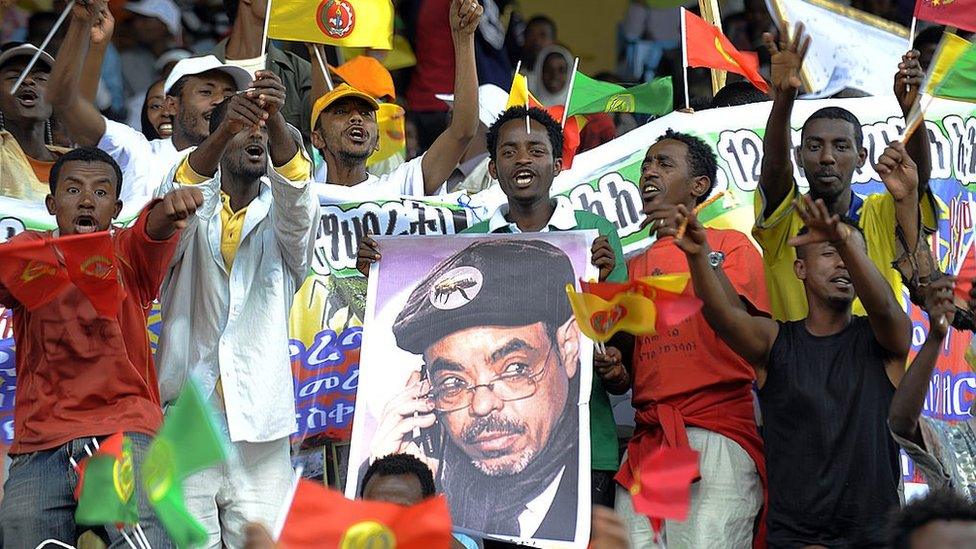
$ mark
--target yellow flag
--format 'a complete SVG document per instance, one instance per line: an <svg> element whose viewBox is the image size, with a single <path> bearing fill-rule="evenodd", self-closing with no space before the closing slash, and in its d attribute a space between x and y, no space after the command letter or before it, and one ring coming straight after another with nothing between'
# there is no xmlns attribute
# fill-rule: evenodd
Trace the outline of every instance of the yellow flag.
<svg viewBox="0 0 976 549"><path fill-rule="evenodd" d="M376 115L379 135L379 150L375 151L367 160L367 167L386 160L398 154L405 158L406 147L405 128L405 113L403 108L393 103L381 103Z"/></svg>
<svg viewBox="0 0 976 549"><path fill-rule="evenodd" d="M528 89L526 77L520 74L515 74L507 103L506 109L516 106L526 106L543 108L543 105L530 93Z"/></svg>
<svg viewBox="0 0 976 549"><path fill-rule="evenodd" d="M268 25L268 37L277 39L326 44L348 47L368 47L376 49L392 49L393 24L394 12L391 0L270 0L271 4Z"/></svg>
<svg viewBox="0 0 976 549"><path fill-rule="evenodd" d="M656 307L652 300L640 294L628 292L620 293L608 301L594 294L576 292L572 284L567 284L566 290L580 330L592 340L598 342L607 342L618 330L637 335L652 335L656 333Z"/></svg>
<svg viewBox="0 0 976 549"><path fill-rule="evenodd" d="M946 33L943 38L930 64L929 74L927 77L924 93L935 95L935 89L945 76L956 61L972 44L968 41L954 34Z"/></svg>

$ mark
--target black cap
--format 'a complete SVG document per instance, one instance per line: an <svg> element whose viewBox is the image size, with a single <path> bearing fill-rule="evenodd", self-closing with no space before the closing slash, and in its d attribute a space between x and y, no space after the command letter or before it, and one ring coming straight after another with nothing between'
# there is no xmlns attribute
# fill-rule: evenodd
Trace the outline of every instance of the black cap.
<svg viewBox="0 0 976 549"><path fill-rule="evenodd" d="M393 331L399 347L415 354L422 354L431 344L455 332L477 326L525 326L542 321L557 327L571 318L572 311L565 289L566 284L574 284L575 276L571 261L565 253L551 244L540 240L501 239L476 242L443 261L413 290L405 306L394 322Z"/></svg>

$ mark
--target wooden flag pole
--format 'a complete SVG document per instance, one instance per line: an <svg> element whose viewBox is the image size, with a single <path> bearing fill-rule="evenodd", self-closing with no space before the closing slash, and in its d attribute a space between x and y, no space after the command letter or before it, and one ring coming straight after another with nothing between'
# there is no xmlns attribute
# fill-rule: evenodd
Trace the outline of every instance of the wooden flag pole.
<svg viewBox="0 0 976 549"><path fill-rule="evenodd" d="M697 215L702 210L722 197L725 193L725 191L720 191L710 198L695 207L693 213ZM686 232L688 221L687 217L680 225L675 238L677 240L681 240Z"/></svg>
<svg viewBox="0 0 976 549"><path fill-rule="evenodd" d="M689 91L688 86L689 82L688 73L687 48L686 23L686 11L684 7L679 7L679 14L681 19L680 26L682 45L682 75L684 83L684 95L685 107L686 109L690 108Z"/></svg>
<svg viewBox="0 0 976 549"><path fill-rule="evenodd" d="M39 47L23 70L11 89L10 94L14 95L17 91L53 37L57 32L71 11L75 4L75 0L71 0L65 7L61 14Z"/></svg>
<svg viewBox="0 0 976 549"><path fill-rule="evenodd" d="M579 65L579 57L576 57L574 61L573 70L570 77L568 89L561 121L561 127L565 129L565 124L567 119L569 107L574 85L576 73Z"/></svg>
<svg viewBox="0 0 976 549"><path fill-rule="evenodd" d="M323 59L322 55L320 51L321 45L317 44L313 44L313 48L319 67L323 74L327 87L330 92L334 89L334 85L327 67Z"/></svg>
<svg viewBox="0 0 976 549"><path fill-rule="evenodd" d="M917 115L910 121L906 121L908 125L903 136L899 139L903 143L908 141L916 130L924 123L924 115L926 110L927 110L935 97L930 95L926 97L924 104L920 104Z"/></svg>
<svg viewBox="0 0 976 549"><path fill-rule="evenodd" d="M706 21L722 31L722 27L721 16L717 0L698 0L702 18ZM711 69L712 92L714 97L721 88L725 86L727 78L727 72L719 69Z"/></svg>

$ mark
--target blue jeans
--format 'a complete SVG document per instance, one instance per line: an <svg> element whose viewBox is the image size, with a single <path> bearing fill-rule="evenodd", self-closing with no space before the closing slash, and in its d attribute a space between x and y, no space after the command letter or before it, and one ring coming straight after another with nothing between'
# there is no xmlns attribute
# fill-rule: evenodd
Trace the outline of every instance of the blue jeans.
<svg viewBox="0 0 976 549"><path fill-rule="evenodd" d="M76 504L73 494L79 478L68 458L80 461L87 455L84 448L87 443L94 452L91 437L73 440L55 449L13 455L9 475L4 485L3 499L0 503L0 547L23 548L32 549L46 539L55 539L73 546L82 532L91 529L112 548L128 548L128 544L116 528L110 524L107 528L76 525L74 519ZM150 442L150 436L137 433L127 433L132 445L136 489L134 493L138 498L139 522L153 549L169 548L173 546L149 504L142 486L140 469ZM127 534L132 538L132 528L128 527Z"/></svg>

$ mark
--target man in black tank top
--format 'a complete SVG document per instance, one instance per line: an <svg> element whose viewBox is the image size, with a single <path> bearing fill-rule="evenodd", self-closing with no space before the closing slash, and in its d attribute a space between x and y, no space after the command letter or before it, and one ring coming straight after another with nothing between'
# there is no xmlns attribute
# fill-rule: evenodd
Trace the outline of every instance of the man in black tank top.
<svg viewBox="0 0 976 549"><path fill-rule="evenodd" d="M709 252L704 230L693 213L682 207L659 236L677 234L679 225L687 221L685 236L676 242L687 256L696 294L704 302L703 313L711 326L729 346L755 367L764 426L765 454L769 478L768 547L775 548L829 547L883 547L886 514L899 504L898 488L900 472L897 449L885 422L892 396L903 373L910 344L911 323L877 268L868 257L861 232L830 214L822 201L805 196L796 205L806 226L789 244L796 247L795 275L803 281L810 314L803 321L781 322L754 316L729 301L722 284L729 284L719 266L709 262ZM897 142L884 153L895 169L877 168L888 186L903 185L915 190L914 165ZM857 294L869 316L853 316L850 307Z"/></svg>

